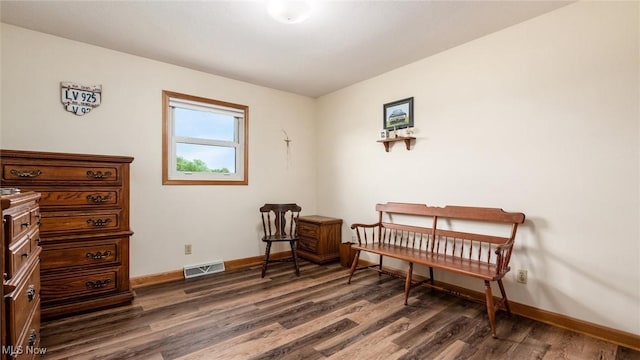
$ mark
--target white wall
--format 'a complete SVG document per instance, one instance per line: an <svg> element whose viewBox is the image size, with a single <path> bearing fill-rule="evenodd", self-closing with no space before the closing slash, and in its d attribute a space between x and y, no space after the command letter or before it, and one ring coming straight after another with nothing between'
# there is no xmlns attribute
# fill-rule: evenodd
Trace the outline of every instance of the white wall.
<svg viewBox="0 0 640 360"><path fill-rule="evenodd" d="M188 264L195 264L218 259L229 260L262 255L263 247L260 240L261 226L258 209L264 202L297 202L302 206L304 215L315 213L315 147L314 128L315 100L309 98L228 79L11 26L2 23L2 97L0 144L1 148L133 156L131 175L131 226L134 233L131 245L131 276L138 276L179 269ZM161 146L162 116L161 93L163 89L241 104L249 105L249 186L161 186ZM80 117L65 111L60 101L60 81L72 81L87 85L103 84L103 103L87 115ZM293 140L288 160L284 139L283 128ZM185 242L193 245L193 255L187 256L182 253Z"/></svg>
<svg viewBox="0 0 640 360"><path fill-rule="evenodd" d="M640 280L639 71L638 2L580 2L349 87L318 99L318 212L343 218L346 224L376 220L374 207L377 202L402 201L439 205L468 205L498 207L527 214L527 221L518 233L512 269L528 269L530 281L526 285L515 283L515 270L505 283L509 295L515 301L640 335ZM388 154L375 139L382 124L382 103L414 96L417 138L410 152L400 143L393 144ZM482 283L441 273L439 278L480 290ZM351 233L345 225L342 237L351 239Z"/></svg>

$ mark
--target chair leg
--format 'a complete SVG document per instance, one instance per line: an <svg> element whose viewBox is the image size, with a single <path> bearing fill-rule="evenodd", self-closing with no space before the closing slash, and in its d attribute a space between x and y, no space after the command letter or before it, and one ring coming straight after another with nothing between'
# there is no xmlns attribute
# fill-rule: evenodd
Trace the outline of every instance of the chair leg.
<svg viewBox="0 0 640 360"><path fill-rule="evenodd" d="M484 281L485 285L486 304L490 325L491 329L492 337L496 338L495 314L494 304L491 289L490 282L486 280Z"/></svg>
<svg viewBox="0 0 640 360"><path fill-rule="evenodd" d="M352 263L348 280L348 284L350 284L354 271L355 272L359 260L360 250L356 250L355 253L354 258Z"/></svg>
<svg viewBox="0 0 640 360"><path fill-rule="evenodd" d="M505 289L504 288L502 280L501 279L497 281L500 289L503 300L504 305L508 315L511 316L511 312L508 300Z"/></svg>
<svg viewBox="0 0 640 360"><path fill-rule="evenodd" d="M266 242L265 258L264 259L262 267L262 278L264 278L266 273L267 265L269 261L270 251L271 246L271 242Z"/></svg>
<svg viewBox="0 0 640 360"><path fill-rule="evenodd" d="M291 250L293 259L296 276L300 276L299 266L298 261L296 247L296 242L294 241L290 241Z"/></svg>
<svg viewBox="0 0 640 360"><path fill-rule="evenodd" d="M409 293L411 289L411 284L413 267L413 263L409 261L409 267L406 275L405 290L405 299L404 304L407 305L408 301Z"/></svg>

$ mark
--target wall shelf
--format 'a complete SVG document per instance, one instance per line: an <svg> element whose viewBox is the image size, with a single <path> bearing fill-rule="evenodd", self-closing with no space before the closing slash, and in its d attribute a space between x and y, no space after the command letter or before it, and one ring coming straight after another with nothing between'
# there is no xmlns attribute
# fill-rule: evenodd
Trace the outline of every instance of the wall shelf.
<svg viewBox="0 0 640 360"><path fill-rule="evenodd" d="M389 152L389 148L391 142L392 143L400 141L404 141L407 150L411 150L410 149L411 140L415 140L417 138L413 137L396 137L392 138L381 140L376 141L384 144L385 150L387 152Z"/></svg>

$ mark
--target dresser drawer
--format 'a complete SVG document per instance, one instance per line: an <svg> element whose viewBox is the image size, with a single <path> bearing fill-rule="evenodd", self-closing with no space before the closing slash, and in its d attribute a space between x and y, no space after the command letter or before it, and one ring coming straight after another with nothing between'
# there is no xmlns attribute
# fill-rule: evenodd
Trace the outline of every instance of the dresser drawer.
<svg viewBox="0 0 640 360"><path fill-rule="evenodd" d="M315 224L313 224L306 222L298 221L297 226L297 232L299 236L317 237L319 232L319 226Z"/></svg>
<svg viewBox="0 0 640 360"><path fill-rule="evenodd" d="M310 252L315 253L317 252L318 244L318 240L314 238L300 237L298 244L298 246L301 250Z"/></svg>
<svg viewBox="0 0 640 360"><path fill-rule="evenodd" d="M8 255L5 267L5 271L7 275L7 279L11 279L32 257L36 255L36 250L38 246L39 233L37 228L13 241L8 248Z"/></svg>
<svg viewBox="0 0 640 360"><path fill-rule="evenodd" d="M121 225L120 217L121 209L114 209L112 210L77 212L47 212L42 214L40 232L48 234L59 232L86 232L112 230L118 230Z"/></svg>
<svg viewBox="0 0 640 360"><path fill-rule="evenodd" d="M31 226L31 215L28 209L27 210L13 215L9 215L8 218L7 223L9 223L11 237L14 238L18 237L22 234L26 232Z"/></svg>
<svg viewBox="0 0 640 360"><path fill-rule="evenodd" d="M3 170L2 177L3 183L12 184L18 186L22 183L29 184L58 182L63 181L67 184L77 183L116 184L120 184L121 180L121 165L117 164L100 165L98 164L78 164L77 166L69 165L59 165L48 163L25 161L13 163L9 160L3 161Z"/></svg>
<svg viewBox="0 0 640 360"><path fill-rule="evenodd" d="M41 198L40 205L48 208L57 207L63 208L66 207L75 209L80 208L112 207L117 206L121 203L121 189L116 188L112 189L77 189L33 190L41 193Z"/></svg>
<svg viewBox="0 0 640 360"><path fill-rule="evenodd" d="M50 269L74 267L75 266L84 267L94 265L115 264L121 262L122 244L127 242L129 239L111 239L103 241L91 241L79 243L65 243L45 246L40 256L41 262L41 268L45 270Z"/></svg>
<svg viewBox="0 0 640 360"><path fill-rule="evenodd" d="M40 358L39 356L46 352L46 349L40 348L40 316L39 305L40 299L38 299L38 304L36 304L37 310L33 312L32 316L29 322L25 327L19 342L16 343L21 345L16 348L20 351L16 356L10 359L21 360L26 360Z"/></svg>
<svg viewBox="0 0 640 360"><path fill-rule="evenodd" d="M5 230L6 242L9 243L14 239L21 236L27 232L38 227L40 216L40 211L38 205L40 195L26 195L35 200L31 202L27 201L3 212L3 218L5 221ZM12 195L15 197L20 195Z"/></svg>
<svg viewBox="0 0 640 360"><path fill-rule="evenodd" d="M102 269L95 271L79 271L68 274L59 274L43 275L41 281L41 296L43 303L64 299L75 300L82 297L91 296L112 292L118 289L118 281L122 271L121 267L109 267L111 268Z"/></svg>
<svg viewBox="0 0 640 360"><path fill-rule="evenodd" d="M10 316L8 320L10 325L9 325L11 341L14 344L18 343L18 338L35 311L39 311L40 276L39 265L37 261L29 263L34 264L26 272L27 277L11 293L7 294L7 302L9 309Z"/></svg>
<svg viewBox="0 0 640 360"><path fill-rule="evenodd" d="M39 206L35 208L32 208L30 211L30 222L32 227L39 227L40 225L41 214L40 212L40 208Z"/></svg>

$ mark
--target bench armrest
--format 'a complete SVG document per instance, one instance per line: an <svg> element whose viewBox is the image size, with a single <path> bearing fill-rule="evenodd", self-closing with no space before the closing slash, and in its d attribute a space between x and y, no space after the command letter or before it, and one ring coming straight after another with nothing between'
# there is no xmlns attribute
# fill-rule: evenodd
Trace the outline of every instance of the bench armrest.
<svg viewBox="0 0 640 360"><path fill-rule="evenodd" d="M351 229L355 231L357 239L359 245L374 243L379 240L381 223L379 222L377 223L369 224L355 223L351 225Z"/></svg>
<svg viewBox="0 0 640 360"><path fill-rule="evenodd" d="M497 255L496 262L496 276L502 277L510 270L509 263L514 243L510 242L505 244L497 246L495 251L496 257Z"/></svg>
<svg viewBox="0 0 640 360"><path fill-rule="evenodd" d="M360 227L367 228L371 228L382 225L380 224L382 223L365 224L359 223L355 223L351 225L351 229L355 229Z"/></svg>

